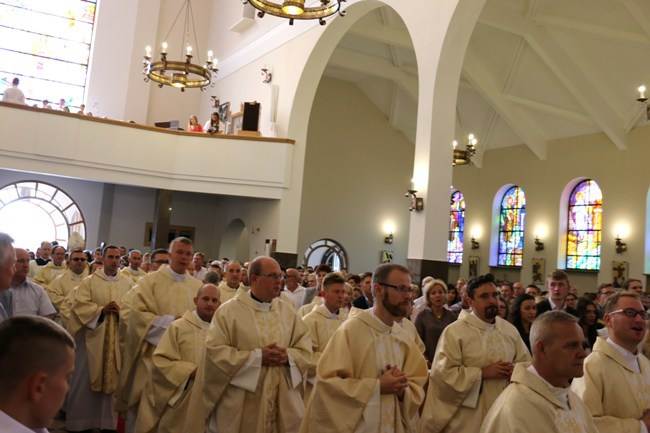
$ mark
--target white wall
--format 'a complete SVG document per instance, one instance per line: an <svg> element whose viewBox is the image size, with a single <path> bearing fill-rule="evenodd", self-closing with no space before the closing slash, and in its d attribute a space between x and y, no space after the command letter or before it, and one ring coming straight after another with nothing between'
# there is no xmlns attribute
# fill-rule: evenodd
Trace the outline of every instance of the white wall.
<svg viewBox="0 0 650 433"><path fill-rule="evenodd" d="M320 83L310 117L301 210L298 253L300 262L309 245L320 238L332 238L341 243L348 252L351 272L373 271L379 263L381 250L388 249L395 251L394 262L405 263L409 228L409 200L403 195L409 186L414 147L402 134L389 126L386 118L358 88L351 83L324 77ZM389 220L395 227L395 242L391 245L383 244L383 226Z"/></svg>

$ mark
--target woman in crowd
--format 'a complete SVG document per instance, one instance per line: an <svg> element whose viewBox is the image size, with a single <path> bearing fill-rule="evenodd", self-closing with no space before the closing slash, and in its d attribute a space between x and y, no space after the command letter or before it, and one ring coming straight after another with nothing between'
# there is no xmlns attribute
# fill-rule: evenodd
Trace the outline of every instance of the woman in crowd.
<svg viewBox="0 0 650 433"><path fill-rule="evenodd" d="M512 311L509 320L517 329L522 339L530 351L531 349L529 335L531 326L536 317L537 309L535 299L534 297L528 294L521 294L516 297L514 301Z"/></svg>
<svg viewBox="0 0 650 433"><path fill-rule="evenodd" d="M213 112L211 115L210 119L206 122L204 127L203 128L206 133L210 134L214 134L218 132L219 132L219 117L217 112Z"/></svg>
<svg viewBox="0 0 650 433"><path fill-rule="evenodd" d="M567 306L573 308L574 310L578 307L576 307L577 297L576 295L572 293L568 293L565 299L565 302Z"/></svg>
<svg viewBox="0 0 650 433"><path fill-rule="evenodd" d="M190 132L203 132L203 128L202 127L198 122L197 118L195 115L191 115L189 119L188 130Z"/></svg>
<svg viewBox="0 0 650 433"><path fill-rule="evenodd" d="M578 300L576 309L579 317L579 325L582 327L585 338L586 345L587 345L586 349L589 353L594 345L598 335L597 332L598 328L597 321L597 308L595 303L587 298L582 297Z"/></svg>
<svg viewBox="0 0 650 433"><path fill-rule="evenodd" d="M509 312L509 305L506 299L499 295L498 300L498 316L505 320L508 320Z"/></svg>
<svg viewBox="0 0 650 433"><path fill-rule="evenodd" d="M444 307L446 300L447 289L446 285L442 280L434 279L425 285L423 292L424 294L426 306L417 316L414 323L420 337L426 346L425 355L430 366L433 359L438 341L445 327L452 323L457 319L457 315Z"/></svg>
<svg viewBox="0 0 650 433"><path fill-rule="evenodd" d="M449 286L449 288L446 296L447 300L446 304L448 307L457 303L460 301L457 288L453 286Z"/></svg>

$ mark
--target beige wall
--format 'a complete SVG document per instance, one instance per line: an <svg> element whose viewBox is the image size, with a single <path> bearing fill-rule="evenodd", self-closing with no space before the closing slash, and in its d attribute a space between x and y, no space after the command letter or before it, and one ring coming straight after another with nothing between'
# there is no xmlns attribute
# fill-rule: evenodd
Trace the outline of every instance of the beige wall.
<svg viewBox="0 0 650 433"><path fill-rule="evenodd" d="M323 77L317 91L309 122L298 248L299 261L309 245L320 238L331 238L340 242L348 252L351 272L372 271L379 264L380 250L389 249L395 252L395 262L405 263L409 225L409 200L403 195L410 184L414 147L401 133L390 127L382 113L351 83ZM391 245L383 244L383 223L391 220L395 227L395 242Z"/></svg>
<svg viewBox="0 0 650 433"><path fill-rule="evenodd" d="M465 260L460 269L453 267L449 280L454 280L459 274L465 278L468 273L467 257L474 254L480 256L480 273L493 272L497 277L529 283L531 279L531 258L545 258L547 273L557 267L563 268L562 257L564 247L563 228L567 223L560 216L560 207L565 205L562 198L579 179L592 178L598 183L603 193L603 228L600 272L570 272L571 282L577 285L580 292L593 291L598 283L612 281L612 261L629 261L629 277L643 278L646 252L646 212L648 189L650 185L650 173L647 169L647 162L650 156L650 127L631 130L629 149L619 151L603 133L556 140L548 143L548 158L540 161L524 146L492 150L485 154L483 167L455 167L453 185L462 191L466 200L466 225ZM517 184L526 192L527 214L524 254L524 265L520 271L504 268L488 268L491 249L497 248L492 208L496 193L506 184ZM534 238L540 227L545 227L546 235L540 236L545 244L545 251L535 251ZM615 253L615 238L619 233L628 246L628 252L621 254ZM474 229L481 231L479 250L469 250L471 234Z"/></svg>

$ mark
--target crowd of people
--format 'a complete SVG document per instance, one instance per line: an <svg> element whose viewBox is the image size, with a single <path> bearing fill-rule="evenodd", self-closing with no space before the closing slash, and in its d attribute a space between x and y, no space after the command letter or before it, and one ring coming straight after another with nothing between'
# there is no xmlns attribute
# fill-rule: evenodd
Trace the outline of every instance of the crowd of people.
<svg viewBox="0 0 650 433"><path fill-rule="evenodd" d="M557 270L548 275L545 292L539 286L497 281L489 274L450 284L429 275L422 280L422 292L406 267L388 262L360 275L334 271L327 265L283 269L274 258L262 256L245 263L226 259L209 260L186 238L176 238L168 248L145 252L109 244L94 250L70 249L44 241L34 254L14 246L10 236L0 232L0 384L0 432L45 429L62 405L67 431L116 431L120 414L127 432L444 432L601 432L646 431L650 424L650 363L644 354L648 314L644 305L642 281L632 278L620 289L605 283L595 293L578 298L565 272ZM575 307L569 304L572 292L576 297Z"/></svg>
<svg viewBox="0 0 650 433"><path fill-rule="evenodd" d="M4 102L8 102L23 105L27 105L26 98L23 91L19 88L20 80L17 76L12 81L11 87L7 87L4 92L2 100ZM38 108L56 110L71 113L71 106L67 104L65 99L61 98L58 105L54 108L48 99L42 99L40 107L36 103L31 106L34 108ZM76 111L76 114L91 116L93 116L92 112L86 112L86 108L84 104L81 104Z"/></svg>

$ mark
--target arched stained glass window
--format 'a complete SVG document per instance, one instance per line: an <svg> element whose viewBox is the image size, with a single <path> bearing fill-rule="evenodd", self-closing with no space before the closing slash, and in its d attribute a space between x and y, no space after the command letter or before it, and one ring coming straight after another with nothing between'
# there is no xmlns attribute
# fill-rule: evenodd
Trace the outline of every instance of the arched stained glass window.
<svg viewBox="0 0 650 433"><path fill-rule="evenodd" d="M68 106L77 107L84 102L87 73L89 66L97 0L58 0L54 1L34 0L9 0L0 2L0 93L11 86L12 79L17 76L20 80L20 87L26 95L28 106L47 98L52 106L56 106L62 97Z"/></svg>
<svg viewBox="0 0 650 433"><path fill-rule="evenodd" d="M68 240L73 233L78 233L82 239L86 239L86 230L84 218L81 210L77 204L67 193L53 185L39 181L23 181L10 184L0 189L0 227L14 238L16 246L26 248L35 248L43 240L57 241L61 246L67 246Z"/></svg>
<svg viewBox="0 0 650 433"><path fill-rule="evenodd" d="M502 199L501 204L499 228L499 236L497 265L502 266L522 266L523 261L524 236L526 208L525 194L522 189L517 186L513 186L506 191Z"/></svg>
<svg viewBox="0 0 650 433"><path fill-rule="evenodd" d="M464 231L464 221L465 203L463 195L459 190L451 194L449 233L447 253L449 263L462 263L463 253Z"/></svg>
<svg viewBox="0 0 650 433"><path fill-rule="evenodd" d="M600 269L600 258L602 227L602 191L594 180L586 180L579 183L573 190L569 198L568 211L566 269L595 270Z"/></svg>

